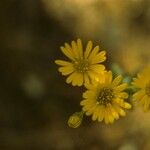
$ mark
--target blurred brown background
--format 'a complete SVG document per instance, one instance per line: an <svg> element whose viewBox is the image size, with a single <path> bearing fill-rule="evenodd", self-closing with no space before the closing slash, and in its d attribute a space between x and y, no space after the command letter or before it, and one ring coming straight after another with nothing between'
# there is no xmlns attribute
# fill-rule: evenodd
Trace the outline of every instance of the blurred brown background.
<svg viewBox="0 0 150 150"><path fill-rule="evenodd" d="M84 44L89 40L93 41L94 45L99 44L103 50L107 50L107 63L109 67L112 62L118 63L127 73L132 75L145 65L150 62L150 0L6 0L0 1L0 150L74 150L78 149L97 150L150 150L150 112L145 113L139 108L133 106L133 110L129 111L127 117L121 119L117 121L112 125L106 125L102 123L92 122L90 117L84 118L82 126L77 129L70 129L67 125L67 120L70 115L76 111L80 111L79 103L81 99L82 89L65 84L65 77L62 77L57 71L57 67L54 63L54 60L64 58L59 49L64 42L69 42L74 39L81 38Z"/></svg>

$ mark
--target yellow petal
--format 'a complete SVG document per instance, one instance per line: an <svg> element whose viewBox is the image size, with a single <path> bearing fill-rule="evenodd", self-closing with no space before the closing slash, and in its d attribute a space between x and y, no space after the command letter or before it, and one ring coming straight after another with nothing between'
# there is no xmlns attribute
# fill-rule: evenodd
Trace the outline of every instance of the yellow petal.
<svg viewBox="0 0 150 150"><path fill-rule="evenodd" d="M79 52L80 57L83 57L83 50L82 43L80 39L77 39L77 45Z"/></svg>
<svg viewBox="0 0 150 150"><path fill-rule="evenodd" d="M105 66L100 64L94 64L96 65L92 65L90 68L90 69L99 74L104 72L105 68Z"/></svg>
<svg viewBox="0 0 150 150"><path fill-rule="evenodd" d="M140 76L139 74L139 78L133 78L134 81L132 83L133 85L139 88L144 88L146 84L145 81L146 81L145 78L141 77Z"/></svg>
<svg viewBox="0 0 150 150"><path fill-rule="evenodd" d="M109 119L109 123L111 123L111 125L114 121L114 118L110 113L108 117Z"/></svg>
<svg viewBox="0 0 150 150"><path fill-rule="evenodd" d="M99 76L98 75L97 73L93 71L95 68L92 68L94 69L87 72L87 73L90 78L91 83L93 80L95 80L95 78Z"/></svg>
<svg viewBox="0 0 150 150"><path fill-rule="evenodd" d="M74 55L75 58L79 58L80 57L77 45L75 41L73 41L71 42L72 48Z"/></svg>
<svg viewBox="0 0 150 150"><path fill-rule="evenodd" d="M83 84L83 74L79 73L78 72L78 77L77 75L76 79L78 82L78 86L84 85Z"/></svg>
<svg viewBox="0 0 150 150"><path fill-rule="evenodd" d="M105 107L104 114L104 118L105 124L108 124L109 123L109 119L107 109Z"/></svg>
<svg viewBox="0 0 150 150"><path fill-rule="evenodd" d="M145 94L145 90L141 90L137 92L133 95L133 101L138 101L142 99L142 98Z"/></svg>
<svg viewBox="0 0 150 150"><path fill-rule="evenodd" d="M115 90L118 92L120 92L126 89L128 85L127 83L124 83L120 85L116 87L115 86Z"/></svg>
<svg viewBox="0 0 150 150"><path fill-rule="evenodd" d="M84 105L82 109L83 109L83 111L87 112L85 111L90 112L91 112L91 115L94 110L95 106L95 104L89 103L85 105Z"/></svg>
<svg viewBox="0 0 150 150"><path fill-rule="evenodd" d="M88 59L91 63L92 60L92 58L93 60L99 51L99 46L96 46L91 52L88 58Z"/></svg>
<svg viewBox="0 0 150 150"><path fill-rule="evenodd" d="M112 86L117 86L122 80L123 79L121 75L117 76L114 80L113 79Z"/></svg>
<svg viewBox="0 0 150 150"><path fill-rule="evenodd" d="M110 123L113 123L114 122L114 118L112 114L111 110L109 106L107 106L108 118Z"/></svg>
<svg viewBox="0 0 150 150"><path fill-rule="evenodd" d="M117 121L119 118L118 112L114 109L113 105L111 105L110 110L111 108L111 112L113 116Z"/></svg>
<svg viewBox="0 0 150 150"><path fill-rule="evenodd" d="M93 45L92 41L89 41L86 48L84 55L84 56L86 59L89 55L92 49L92 45Z"/></svg>
<svg viewBox="0 0 150 150"><path fill-rule="evenodd" d="M65 43L65 48L71 52L73 56L73 52L71 46L67 43Z"/></svg>
<svg viewBox="0 0 150 150"><path fill-rule="evenodd" d="M92 60L91 59L91 64L94 64L104 62L106 59L106 55L105 57L106 52L104 51L99 52L96 56L95 54L95 58L94 56Z"/></svg>
<svg viewBox="0 0 150 150"><path fill-rule="evenodd" d="M105 73L105 82L107 85L111 84L112 80L112 73L113 72L109 71Z"/></svg>
<svg viewBox="0 0 150 150"><path fill-rule="evenodd" d="M146 100L145 98L144 111L147 111L149 109L150 105L150 98L147 96Z"/></svg>
<svg viewBox="0 0 150 150"><path fill-rule="evenodd" d="M99 108L98 115L99 113L98 117L98 121L101 122L104 118L104 114L105 114L104 110L104 106L99 106Z"/></svg>
<svg viewBox="0 0 150 150"><path fill-rule="evenodd" d="M131 105L128 103L123 101L125 100L118 98L114 100L118 105L124 108L129 109L131 108Z"/></svg>
<svg viewBox="0 0 150 150"><path fill-rule="evenodd" d="M97 105L93 106L86 112L86 116L87 114L88 116L92 114L94 113L92 112L94 112ZM84 107L83 106L83 108L84 108Z"/></svg>
<svg viewBox="0 0 150 150"><path fill-rule="evenodd" d="M122 109L120 109L120 114L121 116L125 116L126 114L126 112Z"/></svg>
<svg viewBox="0 0 150 150"><path fill-rule="evenodd" d="M87 91L83 93L83 98L95 98L96 95L95 92L90 90L91 91Z"/></svg>
<svg viewBox="0 0 150 150"><path fill-rule="evenodd" d="M126 102L124 102L124 108L129 109L131 109L132 106L130 106L132 105Z"/></svg>
<svg viewBox="0 0 150 150"><path fill-rule="evenodd" d="M122 98L127 99L128 98L128 94L125 92L121 92L117 94L118 98Z"/></svg>
<svg viewBox="0 0 150 150"><path fill-rule="evenodd" d="M80 103L81 106L83 106L83 109L87 109L85 111L92 108L93 106L97 106L96 105L95 101L94 101L90 99L86 100L88 99L84 100L83 99Z"/></svg>
<svg viewBox="0 0 150 150"><path fill-rule="evenodd" d="M65 67L61 67L58 69L60 73L61 71L62 75L67 75L73 72L74 70L75 69L71 66L67 67L69 66Z"/></svg>
<svg viewBox="0 0 150 150"><path fill-rule="evenodd" d="M144 111L147 111L149 107L150 99L146 94L142 99L141 98L140 104L144 106Z"/></svg>
<svg viewBox="0 0 150 150"><path fill-rule="evenodd" d="M74 86L78 85L76 86L81 86L83 83L83 74L79 73L76 72L72 81L72 85Z"/></svg>
<svg viewBox="0 0 150 150"><path fill-rule="evenodd" d="M90 81L89 77L87 73L84 73L84 82L85 84L89 84L90 82Z"/></svg>
<svg viewBox="0 0 150 150"><path fill-rule="evenodd" d="M73 55L71 51L63 47L60 47L61 50L69 59L74 60L75 60Z"/></svg>
<svg viewBox="0 0 150 150"><path fill-rule="evenodd" d="M74 78L74 76L77 74L75 72L73 73L66 79L66 83L71 83Z"/></svg>
<svg viewBox="0 0 150 150"><path fill-rule="evenodd" d="M140 99L139 103L140 105L144 105L146 100L147 100L147 95L145 95Z"/></svg>
<svg viewBox="0 0 150 150"><path fill-rule="evenodd" d="M92 117L93 122L94 121L98 118L98 114L99 110L98 107L96 107Z"/></svg>
<svg viewBox="0 0 150 150"><path fill-rule="evenodd" d="M118 106L114 105L113 105L115 109L121 116L125 116L126 114L126 112Z"/></svg>
<svg viewBox="0 0 150 150"><path fill-rule="evenodd" d="M78 76L78 86L82 86L84 83L84 81L83 74L79 73L81 74Z"/></svg>
<svg viewBox="0 0 150 150"><path fill-rule="evenodd" d="M55 63L62 66L72 66L72 63L68 62L69 61L59 60L55 60Z"/></svg>
<svg viewBox="0 0 150 150"><path fill-rule="evenodd" d="M90 103L88 100L82 100L80 103L81 107L82 106L86 105Z"/></svg>

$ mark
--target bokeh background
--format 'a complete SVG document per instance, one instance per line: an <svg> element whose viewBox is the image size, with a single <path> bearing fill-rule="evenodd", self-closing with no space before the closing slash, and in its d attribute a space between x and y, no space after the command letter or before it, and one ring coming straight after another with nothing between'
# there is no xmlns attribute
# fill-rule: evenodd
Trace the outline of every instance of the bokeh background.
<svg viewBox="0 0 150 150"><path fill-rule="evenodd" d="M79 129L72 129L67 126L68 117L76 111L80 111L79 103L82 97L82 88L74 87L65 83L65 78L58 74L57 67L54 63L54 59L63 59L64 57L59 48L64 42L68 42L81 38L85 46L88 40L92 40L95 45L99 44L102 50L107 50L107 67L111 66L112 62L117 64L128 74L133 75L145 65L150 62L150 0L4 0L0 2L0 150L74 150L78 149L97 150L150 150L150 112L143 112L141 108L135 107L127 112L127 116L117 121L112 125L106 125L102 123L92 122L90 117L84 118L83 123Z"/></svg>

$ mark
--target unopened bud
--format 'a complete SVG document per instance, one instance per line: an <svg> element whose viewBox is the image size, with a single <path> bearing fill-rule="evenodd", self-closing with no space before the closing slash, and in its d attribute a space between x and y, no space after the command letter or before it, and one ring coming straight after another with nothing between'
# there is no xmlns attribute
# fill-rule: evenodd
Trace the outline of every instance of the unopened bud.
<svg viewBox="0 0 150 150"><path fill-rule="evenodd" d="M73 128L77 128L81 125L83 117L83 112L82 111L80 112L76 112L72 115L69 117L68 122L69 127Z"/></svg>

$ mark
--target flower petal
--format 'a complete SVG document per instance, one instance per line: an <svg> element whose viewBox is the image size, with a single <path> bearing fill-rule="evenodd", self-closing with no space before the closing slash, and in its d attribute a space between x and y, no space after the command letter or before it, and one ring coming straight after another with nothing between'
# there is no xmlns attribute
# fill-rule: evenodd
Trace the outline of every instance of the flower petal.
<svg viewBox="0 0 150 150"><path fill-rule="evenodd" d="M120 92L126 89L128 85L127 83L124 83L114 88L117 92Z"/></svg>
<svg viewBox="0 0 150 150"><path fill-rule="evenodd" d="M64 54L65 55L70 59L73 60L75 60L73 53L71 52L72 51L63 47L60 47L61 50Z"/></svg>
<svg viewBox="0 0 150 150"><path fill-rule="evenodd" d="M147 111L149 109L150 105L150 97L147 96L147 99L146 97L144 101L145 101L144 107L144 111Z"/></svg>
<svg viewBox="0 0 150 150"><path fill-rule="evenodd" d="M92 99L94 98L95 100L96 96L96 95L94 91L89 90L83 93L83 98L87 98Z"/></svg>
<svg viewBox="0 0 150 150"><path fill-rule="evenodd" d="M72 66L72 63L68 62L69 61L59 60L55 60L55 63L62 66Z"/></svg>
<svg viewBox="0 0 150 150"><path fill-rule="evenodd" d="M74 71L66 80L66 83L71 83L73 80L76 74Z"/></svg>
<svg viewBox="0 0 150 150"><path fill-rule="evenodd" d="M84 57L87 58L89 55L92 49L92 45L93 45L92 41L89 41L87 45L86 49L84 53Z"/></svg>
<svg viewBox="0 0 150 150"><path fill-rule="evenodd" d="M128 98L128 94L125 92L121 92L117 94L118 96L118 98L122 98L127 99Z"/></svg>
<svg viewBox="0 0 150 150"><path fill-rule="evenodd" d="M84 84L89 84L90 82L90 81L89 77L87 73L84 73Z"/></svg>
<svg viewBox="0 0 150 150"><path fill-rule="evenodd" d="M58 71L62 73L62 75L67 75L73 72L74 72L74 70L73 66L67 66L65 67L61 67L57 70L60 70Z"/></svg>
<svg viewBox="0 0 150 150"><path fill-rule="evenodd" d="M72 85L74 86L78 85L76 86L81 86L83 83L83 74L79 73L76 72L72 81Z"/></svg>
<svg viewBox="0 0 150 150"><path fill-rule="evenodd" d="M117 97L114 101L120 106L124 108L129 109L131 108L131 105L128 103L123 101L125 100L118 98Z"/></svg>
<svg viewBox="0 0 150 150"><path fill-rule="evenodd" d="M83 57L83 50L82 43L80 39L77 39L77 45L80 57Z"/></svg>
<svg viewBox="0 0 150 150"><path fill-rule="evenodd" d="M88 115L88 116L92 114L93 114L94 110L95 112L96 105L93 106L89 109L87 110L86 115ZM84 109L86 107L83 107L83 111Z"/></svg>
<svg viewBox="0 0 150 150"><path fill-rule="evenodd" d="M74 53L74 57L77 59L80 58L79 50L78 49L77 45L75 41L73 41L71 42L73 53Z"/></svg>
<svg viewBox="0 0 150 150"><path fill-rule="evenodd" d="M101 105L100 107L99 105L99 110L98 115L99 113L98 117L98 121L101 122L104 118L105 113L104 109L105 109L103 105Z"/></svg>
<svg viewBox="0 0 150 150"><path fill-rule="evenodd" d="M141 98L142 100L142 98L145 94L145 90L140 90L134 94L133 97L133 101L139 101Z"/></svg>
<svg viewBox="0 0 150 150"><path fill-rule="evenodd" d="M118 106L117 105L113 105L115 110L122 116L125 116L126 114L126 112Z"/></svg>
<svg viewBox="0 0 150 150"><path fill-rule="evenodd" d="M98 117L98 116L99 112L98 114L99 110L98 107L96 107L92 117L92 120L95 121Z"/></svg>
<svg viewBox="0 0 150 150"><path fill-rule="evenodd" d="M89 62L93 62L92 61L95 57L99 51L99 46L97 46L90 52L92 53L90 53L88 58Z"/></svg>
<svg viewBox="0 0 150 150"><path fill-rule="evenodd" d="M120 75L118 76L113 80L112 85L112 86L116 86L122 81L123 77Z"/></svg>
<svg viewBox="0 0 150 150"><path fill-rule="evenodd" d="M115 119L118 120L119 118L118 112L113 108L113 105L111 105L109 106L112 114Z"/></svg>
<svg viewBox="0 0 150 150"><path fill-rule="evenodd" d="M109 115L106 107L105 106L104 114L104 118L105 124L108 124L109 122Z"/></svg>
<svg viewBox="0 0 150 150"><path fill-rule="evenodd" d="M94 72L98 74L100 74L104 72L105 68L105 66L100 64L97 64L90 66L90 69ZM90 72L90 71L89 70L89 72Z"/></svg>
<svg viewBox="0 0 150 150"><path fill-rule="evenodd" d="M105 84L109 85L110 83L111 85L112 79L112 73L113 72L109 71L105 73Z"/></svg>
<svg viewBox="0 0 150 150"><path fill-rule="evenodd" d="M106 55L105 57L106 51L103 51L99 52L96 56L95 54L95 58L94 56L90 63L93 64L104 62L106 59Z"/></svg>

